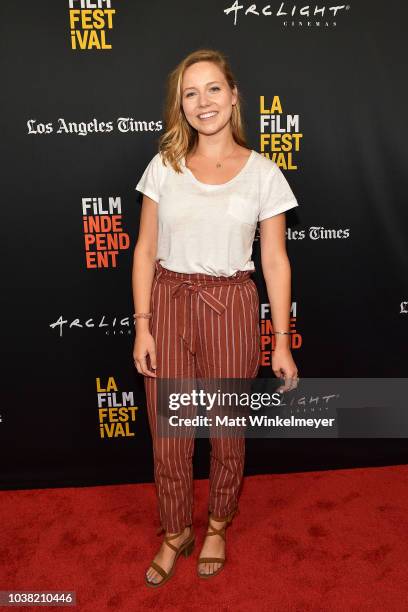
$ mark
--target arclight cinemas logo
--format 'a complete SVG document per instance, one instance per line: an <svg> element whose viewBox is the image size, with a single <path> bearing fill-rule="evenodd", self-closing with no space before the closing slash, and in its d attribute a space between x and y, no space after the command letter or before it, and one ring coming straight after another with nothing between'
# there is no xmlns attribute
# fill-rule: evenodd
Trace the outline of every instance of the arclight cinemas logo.
<svg viewBox="0 0 408 612"><path fill-rule="evenodd" d="M91 316L87 318L73 317L69 318L61 315L48 325L53 330L57 330L60 338L64 332L93 331L100 331L107 335L129 335L134 332L133 316L126 316L121 318L113 315L109 316L104 314L97 316Z"/></svg>
<svg viewBox="0 0 408 612"><path fill-rule="evenodd" d="M233 4L224 10L225 15L233 15L234 25L236 27L238 21L238 17L270 17L278 19L281 24L285 27L336 27L337 23L336 19L350 9L350 4L332 5L328 5L310 4L301 6L287 2L282 2L274 7L269 4L264 4L248 3L247 7L242 3L237 0L235 0Z"/></svg>

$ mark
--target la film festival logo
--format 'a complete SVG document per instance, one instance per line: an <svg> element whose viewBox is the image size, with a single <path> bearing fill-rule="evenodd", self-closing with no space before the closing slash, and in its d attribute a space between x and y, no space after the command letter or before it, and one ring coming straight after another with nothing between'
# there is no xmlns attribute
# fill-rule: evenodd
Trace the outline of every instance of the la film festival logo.
<svg viewBox="0 0 408 612"><path fill-rule="evenodd" d="M111 0L69 0L69 20L71 47L74 50L108 50L112 49L112 45L108 39L108 34L113 28L113 20L116 10L111 8Z"/></svg>
<svg viewBox="0 0 408 612"><path fill-rule="evenodd" d="M85 251L86 268L116 268L118 263L118 255L121 250L128 250L130 243L130 239L129 234L123 231L122 224L122 206L120 197L109 197L107 203L104 204L101 197L83 197L82 202L83 224Z"/></svg>
<svg viewBox="0 0 408 612"><path fill-rule="evenodd" d="M270 304L268 303L262 303L260 306L260 328L261 336L260 340L261 366L271 366L271 362L272 354L275 348L276 341L273 333L274 331L271 319ZM290 346L291 350L298 349L302 346L302 336L296 330L297 303L293 302L291 306L289 322L290 340Z"/></svg>
<svg viewBox="0 0 408 612"><path fill-rule="evenodd" d="M101 438L135 437L135 432L131 429L136 420L136 412L139 408L134 405L134 395L133 391L119 391L114 377L109 377L105 385L101 381L97 376L96 381L99 428Z"/></svg>
<svg viewBox="0 0 408 612"><path fill-rule="evenodd" d="M297 167L294 162L293 153L300 151L300 142L304 135L300 131L300 118L299 114L284 114L282 104L279 96L275 95L267 105L264 95L260 97L260 153L273 161L281 168L288 170L295 170Z"/></svg>

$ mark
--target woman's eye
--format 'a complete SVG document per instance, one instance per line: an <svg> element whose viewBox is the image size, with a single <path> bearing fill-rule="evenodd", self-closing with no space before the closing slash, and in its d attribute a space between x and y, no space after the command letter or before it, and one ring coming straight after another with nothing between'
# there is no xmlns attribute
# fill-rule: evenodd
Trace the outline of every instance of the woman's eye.
<svg viewBox="0 0 408 612"><path fill-rule="evenodd" d="M210 91L220 91L221 88L218 86L212 86L210 89ZM184 96L188 98L192 96L196 92L189 92Z"/></svg>

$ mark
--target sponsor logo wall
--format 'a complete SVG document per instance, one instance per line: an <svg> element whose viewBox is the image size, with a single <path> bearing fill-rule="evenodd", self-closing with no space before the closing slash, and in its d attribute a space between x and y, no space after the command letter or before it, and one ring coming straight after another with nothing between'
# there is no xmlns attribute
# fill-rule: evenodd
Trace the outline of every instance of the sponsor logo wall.
<svg viewBox="0 0 408 612"><path fill-rule="evenodd" d="M291 349L301 377L406 377L408 326L408 256L404 122L393 128L394 118L403 118L407 87L402 68L407 7L397 2L390 11L378 0L348 4L280 2L164 2L152 4L120 0L45 0L25 6L22 26L19 4L8 3L3 20L8 58L4 68L3 121L3 263L5 392L0 412L3 488L147 481L154 479L143 379L134 368L132 354L134 337L131 277L133 250L137 236L142 196L133 188L156 151L162 129L166 74L187 54L198 47L218 48L229 56L241 90L249 146L279 164L298 200L299 207L287 213L287 248L292 267ZM404 440L298 440L247 440L247 473L253 473L406 462ZM267 293L261 270L259 227L254 240L255 281L260 294L261 378L274 377L271 367L274 339ZM208 440L196 440L195 476L208 477Z"/></svg>

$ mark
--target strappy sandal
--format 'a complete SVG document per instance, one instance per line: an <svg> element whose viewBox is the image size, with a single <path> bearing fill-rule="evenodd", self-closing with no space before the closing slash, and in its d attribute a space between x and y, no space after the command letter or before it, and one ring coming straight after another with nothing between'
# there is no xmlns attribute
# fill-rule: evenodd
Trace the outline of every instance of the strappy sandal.
<svg viewBox="0 0 408 612"><path fill-rule="evenodd" d="M166 583L172 576L174 572L177 559L182 553L186 558L193 552L195 540L195 536L193 530L193 528L190 524L190 534L186 540L178 548L169 542L174 539L182 535L184 530L174 535L164 537L164 542L172 549L176 552L176 554L171 568L167 573L157 562L152 561L149 567L153 567L163 578L160 582L150 582L145 574L145 584L151 587L159 587ZM156 533L159 535L166 530L162 528Z"/></svg>
<svg viewBox="0 0 408 612"><path fill-rule="evenodd" d="M226 557L222 558L212 557L202 557L198 559L197 566L197 573L200 578L207 579L212 577L220 573L224 567ZM212 531L207 531L206 536L218 535L222 537L225 542L225 535L226 529L232 521L233 517L238 513L238 508L225 518L216 518L209 512L209 523L208 527ZM203 573L199 571L199 566L203 563L218 563L222 565L215 571L211 573ZM222 528L218 529L213 526L210 522L211 519L215 520L218 522L225 522L225 524Z"/></svg>

